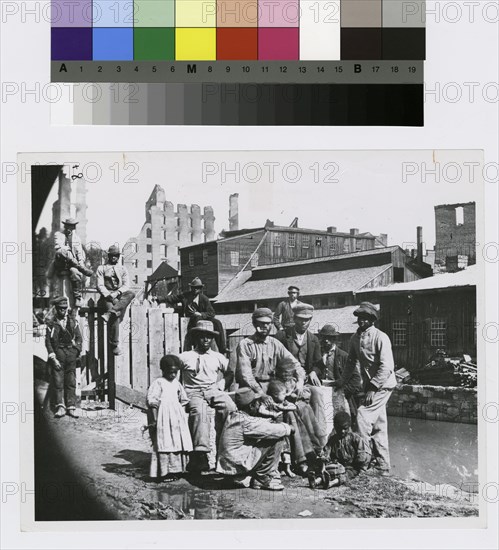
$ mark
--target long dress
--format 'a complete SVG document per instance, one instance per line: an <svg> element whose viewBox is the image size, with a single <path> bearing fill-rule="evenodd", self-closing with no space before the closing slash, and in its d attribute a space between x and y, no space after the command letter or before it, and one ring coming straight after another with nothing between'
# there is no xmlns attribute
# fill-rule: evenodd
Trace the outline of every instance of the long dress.
<svg viewBox="0 0 499 550"><path fill-rule="evenodd" d="M153 450L151 458L150 477L162 477L168 474L180 473L185 472L188 460L188 453L193 450L192 442L188 424L188 416L184 407L189 401L184 389L177 379L169 381L164 378L158 378L151 385L148 391L147 398L148 407L158 407L156 436L153 440Z"/></svg>

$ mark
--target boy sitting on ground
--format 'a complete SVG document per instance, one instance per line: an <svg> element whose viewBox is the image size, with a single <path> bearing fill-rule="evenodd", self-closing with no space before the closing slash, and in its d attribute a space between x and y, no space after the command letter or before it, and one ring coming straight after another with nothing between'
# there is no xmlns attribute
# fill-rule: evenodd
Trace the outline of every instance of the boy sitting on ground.
<svg viewBox="0 0 499 550"><path fill-rule="evenodd" d="M342 410L335 414L333 421L334 425L334 432L329 439L324 451L327 461L326 466L326 470L331 477L330 487L340 485L355 477L368 468L371 458L371 450L358 433L352 432L351 427L351 416Z"/></svg>

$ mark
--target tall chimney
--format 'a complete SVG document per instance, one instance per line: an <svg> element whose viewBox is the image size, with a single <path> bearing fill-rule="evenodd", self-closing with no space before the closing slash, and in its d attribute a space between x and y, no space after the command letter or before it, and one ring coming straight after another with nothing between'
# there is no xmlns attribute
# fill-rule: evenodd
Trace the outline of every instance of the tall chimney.
<svg viewBox="0 0 499 550"><path fill-rule="evenodd" d="M423 229L421 226L417 226L417 254L416 258L418 263L422 263L423 261Z"/></svg>
<svg viewBox="0 0 499 550"><path fill-rule="evenodd" d="M238 193L230 194L229 201L229 231L236 231L239 229L238 208Z"/></svg>

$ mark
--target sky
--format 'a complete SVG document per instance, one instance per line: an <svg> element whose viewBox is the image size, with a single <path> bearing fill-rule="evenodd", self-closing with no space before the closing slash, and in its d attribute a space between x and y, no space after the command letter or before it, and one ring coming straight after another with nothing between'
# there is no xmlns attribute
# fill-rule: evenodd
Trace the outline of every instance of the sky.
<svg viewBox="0 0 499 550"><path fill-rule="evenodd" d="M355 227L361 232L388 233L388 245L397 244L404 247L416 241L416 227L421 224L426 248L433 248L435 237L434 206L439 204L478 201L480 209L482 156L480 151L291 151L213 152L43 154L37 156L38 162L57 162L80 166L70 174L82 173L87 183L87 242L94 241L106 249L112 242L123 246L127 239L138 235L145 220L145 204L156 184L162 186L170 202L185 204L210 205L214 208L216 233L228 228L229 194L239 192L239 227L261 227L268 218L278 225L289 225L296 216L299 220L299 227L325 230L329 225L346 232ZM55 187L46 203L38 228L51 226L51 205L57 196Z"/></svg>

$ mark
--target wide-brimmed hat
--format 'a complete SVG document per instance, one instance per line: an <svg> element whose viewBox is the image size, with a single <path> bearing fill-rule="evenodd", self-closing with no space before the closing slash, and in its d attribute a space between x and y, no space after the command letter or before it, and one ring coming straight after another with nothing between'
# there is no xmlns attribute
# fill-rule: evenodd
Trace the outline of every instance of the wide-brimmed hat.
<svg viewBox="0 0 499 550"><path fill-rule="evenodd" d="M306 304L300 304L293 309L293 316L308 319L312 319L314 312L314 308L312 305Z"/></svg>
<svg viewBox="0 0 499 550"><path fill-rule="evenodd" d="M353 315L357 317L361 315L366 315L371 317L375 320L379 320L379 312L377 308L373 304L369 302L362 302L356 310L354 310Z"/></svg>
<svg viewBox="0 0 499 550"><path fill-rule="evenodd" d="M189 286L195 288L203 287L204 286L200 278L196 277L189 283Z"/></svg>
<svg viewBox="0 0 499 550"><path fill-rule="evenodd" d="M257 397L256 393L250 388L241 388L236 391L234 399L237 407L240 408L248 405L254 401Z"/></svg>
<svg viewBox="0 0 499 550"><path fill-rule="evenodd" d="M111 245L108 249L107 254L110 255L121 255L121 253L120 248L116 245Z"/></svg>
<svg viewBox="0 0 499 550"><path fill-rule="evenodd" d="M272 322L273 317L273 313L272 312L269 308L257 308L252 314L252 321L256 321L259 320L261 321L266 319L268 322Z"/></svg>
<svg viewBox="0 0 499 550"><path fill-rule="evenodd" d="M67 219L62 221L62 224L65 226L72 226L77 227L75 226L79 223L76 219L72 218L67 218Z"/></svg>
<svg viewBox="0 0 499 550"><path fill-rule="evenodd" d="M213 336L218 336L219 332L215 331L213 328L213 324L211 321L203 320L199 320L194 327L192 327L189 331L190 334L207 334Z"/></svg>
<svg viewBox="0 0 499 550"><path fill-rule="evenodd" d="M332 337L339 336L339 332L337 330L334 326L330 324L325 324L320 330L318 334L319 337Z"/></svg>

